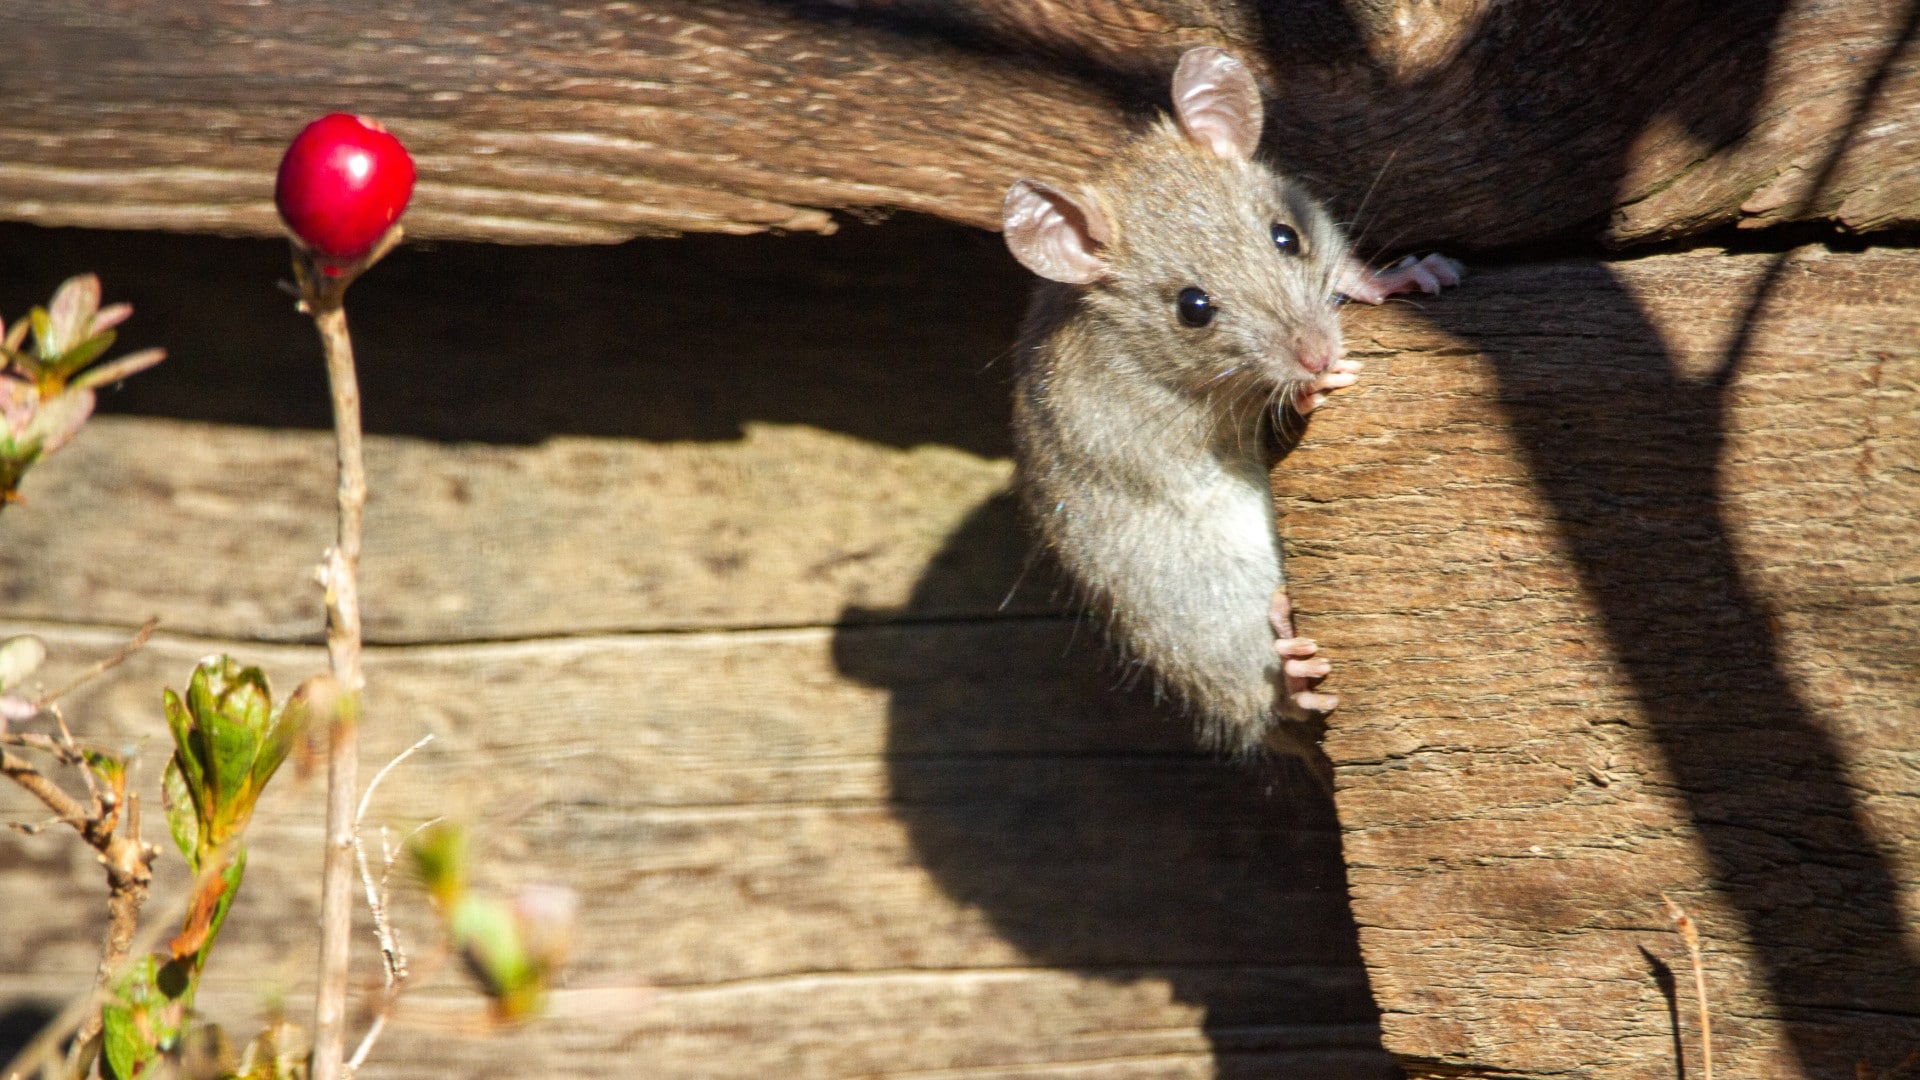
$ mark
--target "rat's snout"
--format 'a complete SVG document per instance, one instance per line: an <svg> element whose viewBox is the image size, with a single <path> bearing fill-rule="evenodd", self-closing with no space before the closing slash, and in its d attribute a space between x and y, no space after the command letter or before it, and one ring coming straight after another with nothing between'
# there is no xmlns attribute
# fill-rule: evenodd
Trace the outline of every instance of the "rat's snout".
<svg viewBox="0 0 1920 1080"><path fill-rule="evenodd" d="M1344 347L1337 330L1311 329L1298 334L1291 351L1295 362L1308 374L1317 375L1326 371L1334 361L1344 355Z"/></svg>

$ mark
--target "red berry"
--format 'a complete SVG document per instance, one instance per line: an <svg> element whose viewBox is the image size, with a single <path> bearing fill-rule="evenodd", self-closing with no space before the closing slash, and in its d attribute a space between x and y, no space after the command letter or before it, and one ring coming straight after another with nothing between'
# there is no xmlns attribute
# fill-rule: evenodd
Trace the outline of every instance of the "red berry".
<svg viewBox="0 0 1920 1080"><path fill-rule="evenodd" d="M293 233L314 252L335 259L351 259L366 254L387 232L407 206L415 180L415 165L400 141L372 120L337 112L312 122L294 138L280 164L274 197L281 216Z"/></svg>

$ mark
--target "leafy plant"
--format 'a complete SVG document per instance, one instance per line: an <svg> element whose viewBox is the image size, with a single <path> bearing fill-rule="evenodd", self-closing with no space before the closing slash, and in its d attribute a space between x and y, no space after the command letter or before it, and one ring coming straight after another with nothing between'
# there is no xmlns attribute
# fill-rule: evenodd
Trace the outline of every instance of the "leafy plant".
<svg viewBox="0 0 1920 1080"><path fill-rule="evenodd" d="M510 900L474 890L468 884L469 840L464 826L440 821L418 830L408 844L418 875L445 928L449 941L491 1002L495 1016L504 1021L519 1021L539 1012L570 951L579 898L571 889L543 883L525 886Z"/></svg>
<svg viewBox="0 0 1920 1080"><path fill-rule="evenodd" d="M309 680L276 708L265 672L222 655L203 659L195 668L184 697L168 687L162 697L175 748L162 781L166 815L173 839L195 875L194 890L180 932L169 942L167 953L142 956L113 984L113 999L103 1008L104 1052L108 1075L127 1080L143 1075L157 1058L179 1047L202 969L240 885L246 864L246 850L241 840L261 793L315 718L332 706L332 682L323 675Z"/></svg>
<svg viewBox="0 0 1920 1080"><path fill-rule="evenodd" d="M87 273L68 279L57 289L47 308L35 307L10 329L0 322L0 504L18 499L18 484L29 466L67 443L91 415L96 402L96 388L124 379L160 362L166 354L159 348L144 349L105 363L95 364L117 340L115 328L133 312L130 305L123 303L100 307L101 289L97 276ZM34 338L31 348L25 346L29 330Z"/></svg>

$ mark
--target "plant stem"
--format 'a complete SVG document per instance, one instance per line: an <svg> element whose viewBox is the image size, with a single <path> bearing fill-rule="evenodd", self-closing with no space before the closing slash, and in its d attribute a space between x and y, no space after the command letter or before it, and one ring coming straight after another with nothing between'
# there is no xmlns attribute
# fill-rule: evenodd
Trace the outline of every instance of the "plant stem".
<svg viewBox="0 0 1920 1080"><path fill-rule="evenodd" d="M343 690L339 712L331 728L325 849L322 880L320 961L315 1009L311 1080L334 1080L342 1074L354 879L354 829L357 793L359 699L364 683L361 671L361 625L357 591L357 569L361 548L361 524L367 489L363 456L359 393L344 309L336 296L322 305L309 293L315 324L323 344L332 392L338 459L338 527L335 545L327 554L321 577L326 590L327 644L332 674Z"/></svg>
<svg viewBox="0 0 1920 1080"><path fill-rule="evenodd" d="M109 920L96 982L102 989L120 971L129 955L138 926L139 912L148 897L154 851L142 842L138 833L137 804L129 797L129 828L126 835L115 833L118 811L97 805L90 810L23 759L0 748L0 774L4 774L41 801L53 813L70 824L99 855L110 885ZM101 1029L101 1015L96 1008L81 1021L75 1045L83 1048ZM85 769L85 761L67 760L63 754L62 761Z"/></svg>

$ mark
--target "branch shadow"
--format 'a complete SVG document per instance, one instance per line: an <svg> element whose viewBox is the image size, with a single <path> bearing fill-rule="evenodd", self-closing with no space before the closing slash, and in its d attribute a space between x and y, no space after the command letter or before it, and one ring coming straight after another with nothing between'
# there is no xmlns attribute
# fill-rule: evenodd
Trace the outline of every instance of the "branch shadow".
<svg viewBox="0 0 1920 1080"><path fill-rule="evenodd" d="M1672 1035L1675 1080L1686 1080L1687 1076L1683 1031L1680 1020L1678 988L1675 974L1670 965L1642 945L1639 949L1666 1004Z"/></svg>
<svg viewBox="0 0 1920 1080"><path fill-rule="evenodd" d="M1785 256L1765 276L1717 378L1691 382L1623 282L1601 265L1585 268L1589 287L1580 311L1523 328L1501 321L1486 304L1431 305L1431 320L1490 359L1513 430L1671 769L1714 869L1714 882L1739 914L1791 1052L1806 1076L1849 1077L1860 1059L1896 1057L1920 1037L1915 955L1894 874L1864 823L1837 746L1787 677L1768 612L1741 572L1719 494L1719 468L1726 432L1726 393ZM1632 143L1659 124L1675 124L1709 148L1737 144L1752 128L1786 3L1761 2L1494 7L1443 70L1405 83L1359 59L1374 93L1325 97L1388 116L1408 159L1459 163L1458 172L1394 181L1436 188L1435 221L1372 223L1398 239L1446 232L1446 198L1510 201L1518 233L1538 226L1543 207L1526 189L1570 177L1599 177L1582 193L1597 218L1625 188ZM1060 884L1030 888L1026 863L1070 856L1022 833L1038 821L1091 845L1108 845L1112 829L1181 828L1195 810L1181 791L1091 788L1045 802L1045 814L992 811L994 790L1018 806L1034 780L981 775L979 796L945 809L917 797L918 773L900 756L893 769L902 812L928 866L954 896L982 907L1006 937L1049 964L1088 968L1087 954L1055 922L1081 915L1137 947L1154 937L1130 904L1162 905L1199 924L1235 917L1236 903L1200 870L1168 871L1156 849L1131 853L1139 865L1121 871L1104 862L1101 897L1138 897L1110 912ZM1268 129L1268 149L1347 208L1393 161L1393 139L1354 148L1330 163L1314 157L1358 125L1337 107L1316 113L1309 93ZM1435 116L1442 84L1514 69L1518 76L1489 92L1474 115ZM1269 801L1231 797L1207 806L1285 830L1296 823ZM1288 949L1290 926L1252 923L1236 948L1274 957ZM926 707L896 685L895 746L914 745ZM1823 177L1830 175L1894 60L1891 53L1868 81ZM1295 3L1253 4L1272 43L1286 30ZM1246 867L1255 892L1295 871ZM1185 875L1193 888L1162 891L1158 883ZM1917 4L1908 6L1902 44L1912 39ZM1126 707L1087 720L1112 727ZM1207 1002L1208 990L1189 984L1181 994ZM1586 43L1569 57L1564 40Z"/></svg>
<svg viewBox="0 0 1920 1080"><path fill-rule="evenodd" d="M1753 343L1762 312L1786 265L1785 252L1774 257L1746 305L1730 344L1711 377L1690 379L1623 283L1606 267L1591 267L1580 311L1521 328L1481 304L1431 305L1426 317L1488 357L1499 380L1501 404L1588 593L1597 603L1610 648L1625 669L1714 869L1714 883L1740 915L1791 1052L1808 1076L1851 1076L1858 1061L1896 1056L1920 1038L1920 997L1912 978L1920 968L1892 868L1865 823L1839 747L1785 673L1774 620L1740 566L1720 492L1730 390ZM1804 205L1814 206L1920 21L1920 4L1908 4L1896 42L1861 88L1835 147L1818 170ZM1755 94L1746 93L1747 112L1721 118L1736 133L1749 121Z"/></svg>
<svg viewBox="0 0 1920 1080"><path fill-rule="evenodd" d="M1607 267L1580 267L1591 286L1567 325L1516 326L1491 305L1431 306L1427 317L1489 358L1497 375L1502 406L1584 586L1597 605L1610 648L1624 668L1714 869L1713 883L1739 912L1793 1051L1808 1076L1846 1076L1870 1048L1889 1052L1920 1037L1920 999L1911 980L1917 965L1893 872L1865 825L1838 747L1785 674L1770 614L1739 566L1720 494L1720 467L1726 435L1726 381L1684 378L1655 329Z"/></svg>

